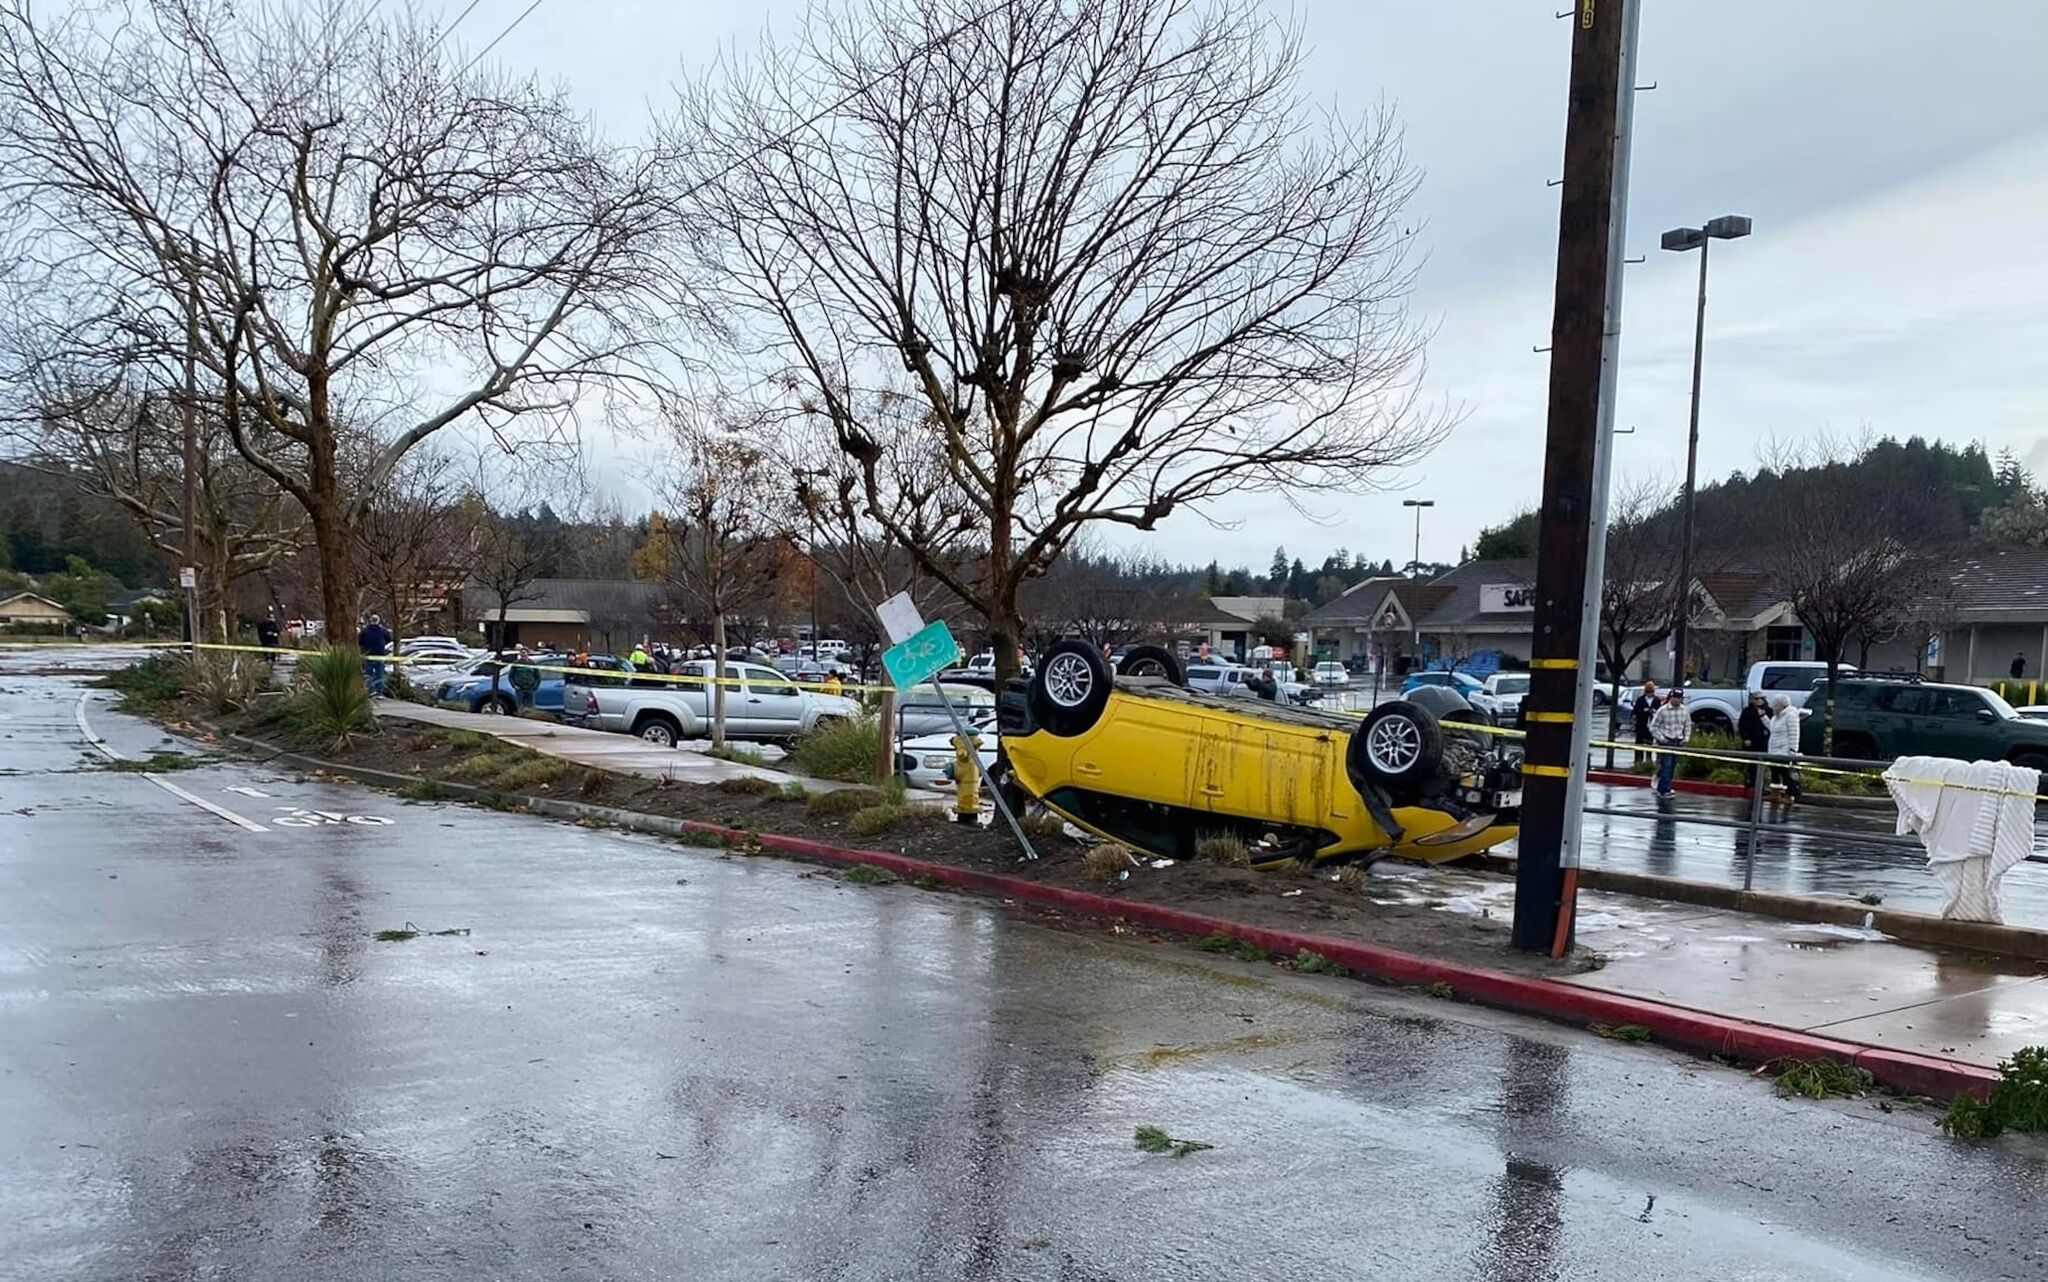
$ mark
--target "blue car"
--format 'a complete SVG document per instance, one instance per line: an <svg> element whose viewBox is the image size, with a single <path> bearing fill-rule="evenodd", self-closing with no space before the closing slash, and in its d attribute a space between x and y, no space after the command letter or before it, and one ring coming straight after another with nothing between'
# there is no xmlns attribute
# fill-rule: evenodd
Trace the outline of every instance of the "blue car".
<svg viewBox="0 0 2048 1282"><path fill-rule="evenodd" d="M564 673L539 670L548 667L567 667L572 661L571 655L529 655L527 665L495 659L482 660L474 670L447 678L435 689L435 703L453 705L475 713L510 715L529 709L559 714L563 705ZM604 655L591 655L587 663L590 668L629 672L633 669L627 661Z"/></svg>
<svg viewBox="0 0 2048 1282"><path fill-rule="evenodd" d="M1402 693L1406 694L1424 686L1433 686L1450 689L1468 701L1484 688L1484 682L1464 672L1449 672L1438 670L1412 672L1403 683Z"/></svg>

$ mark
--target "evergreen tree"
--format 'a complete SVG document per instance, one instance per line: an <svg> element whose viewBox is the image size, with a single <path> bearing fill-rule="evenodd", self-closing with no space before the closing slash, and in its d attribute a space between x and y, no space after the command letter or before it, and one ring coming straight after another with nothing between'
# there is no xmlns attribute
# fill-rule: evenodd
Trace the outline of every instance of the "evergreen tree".
<svg viewBox="0 0 2048 1282"><path fill-rule="evenodd" d="M1283 545L1275 548L1269 570L1268 582L1271 589L1275 591L1283 591L1286 584L1290 566L1288 555Z"/></svg>

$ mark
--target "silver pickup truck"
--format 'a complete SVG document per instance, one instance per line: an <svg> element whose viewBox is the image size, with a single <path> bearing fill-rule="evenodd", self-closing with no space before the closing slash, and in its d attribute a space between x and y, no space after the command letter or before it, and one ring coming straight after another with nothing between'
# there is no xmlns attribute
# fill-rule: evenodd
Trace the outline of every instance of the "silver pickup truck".
<svg viewBox="0 0 2048 1282"><path fill-rule="evenodd" d="M706 659L675 666L672 675L706 678L706 684L649 681L635 685L630 677L574 676L565 684L561 717L570 724L632 735L668 748L681 741L710 737L710 679L715 665ZM860 706L852 699L799 688L780 672L758 664L728 662L726 666L726 731L729 737L749 739L786 739L810 732L823 722L859 716Z"/></svg>

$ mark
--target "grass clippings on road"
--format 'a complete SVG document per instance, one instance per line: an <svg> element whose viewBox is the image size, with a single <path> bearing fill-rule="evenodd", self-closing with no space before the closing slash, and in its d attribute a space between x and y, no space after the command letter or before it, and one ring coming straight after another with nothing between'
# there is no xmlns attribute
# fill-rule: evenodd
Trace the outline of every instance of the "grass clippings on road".
<svg viewBox="0 0 2048 1282"><path fill-rule="evenodd" d="M1135 1128L1134 1137L1135 1146L1139 1151L1151 1154L1167 1153L1177 1160L1197 1152L1211 1150L1216 1146L1205 1142L1173 1137L1160 1127L1148 1125L1142 1125Z"/></svg>

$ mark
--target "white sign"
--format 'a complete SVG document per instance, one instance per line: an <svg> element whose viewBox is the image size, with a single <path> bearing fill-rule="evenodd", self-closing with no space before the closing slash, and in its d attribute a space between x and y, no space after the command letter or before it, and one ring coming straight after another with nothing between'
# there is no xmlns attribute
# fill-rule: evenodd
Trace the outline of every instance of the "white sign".
<svg viewBox="0 0 2048 1282"><path fill-rule="evenodd" d="M1483 584L1480 589L1480 609L1482 613L1533 612L1535 601L1535 590L1532 584Z"/></svg>
<svg viewBox="0 0 2048 1282"><path fill-rule="evenodd" d="M194 567L184 566L179 569L179 588L187 590L196 588L196 571Z"/></svg>
<svg viewBox="0 0 2048 1282"><path fill-rule="evenodd" d="M925 622L910 595L907 591L898 593L876 606L876 614L892 644L901 644L925 628Z"/></svg>

